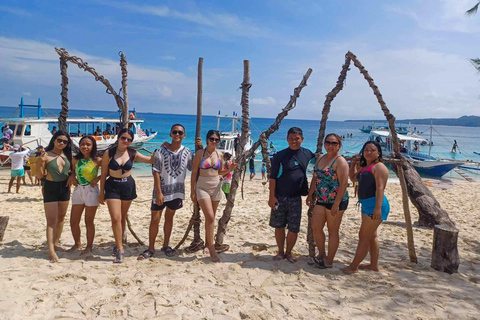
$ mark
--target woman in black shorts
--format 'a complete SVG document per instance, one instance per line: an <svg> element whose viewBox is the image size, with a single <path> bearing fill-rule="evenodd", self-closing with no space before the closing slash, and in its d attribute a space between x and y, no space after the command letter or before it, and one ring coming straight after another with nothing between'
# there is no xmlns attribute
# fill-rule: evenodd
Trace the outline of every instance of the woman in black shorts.
<svg viewBox="0 0 480 320"><path fill-rule="evenodd" d="M64 220L67 211L70 198L70 183L68 180L70 172L72 157L70 135L60 130L54 134L45 150L45 153L37 160L37 178L44 181L43 189L45 214L47 222L47 241L50 259L50 262L58 262L58 257L55 252L55 248L65 250L58 245L63 228Z"/></svg>
<svg viewBox="0 0 480 320"><path fill-rule="evenodd" d="M134 161L153 164L153 157L146 156L129 147L135 137L131 130L124 128L118 132L117 146L110 149L105 152L102 158L102 169L100 185L99 203L103 204L106 200L112 223L112 228L116 245L113 250L115 256L114 263L122 263L124 256L124 249L122 244L122 240L125 230L127 213L133 199L137 198L135 182L131 175L131 171Z"/></svg>
<svg viewBox="0 0 480 320"><path fill-rule="evenodd" d="M331 133L324 138L324 147L327 153L318 159L314 168L314 174L306 201L307 205L311 205L313 193L316 192L316 201L312 216L312 227L314 239L319 251L319 255L314 260L317 266L321 268L331 268L333 264L334 258L339 245L339 230L344 211L347 209L349 196L347 191L349 168L348 164L344 158L340 155L339 151L342 145L342 141L339 135ZM328 246L328 254L326 254L325 245L325 234L323 230L326 223L327 225L329 237Z"/></svg>

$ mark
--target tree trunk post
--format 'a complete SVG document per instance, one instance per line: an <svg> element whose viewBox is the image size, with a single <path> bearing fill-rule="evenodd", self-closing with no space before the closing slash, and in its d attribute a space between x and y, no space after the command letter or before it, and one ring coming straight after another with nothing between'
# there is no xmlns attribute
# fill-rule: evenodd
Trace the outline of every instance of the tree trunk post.
<svg viewBox="0 0 480 320"><path fill-rule="evenodd" d="M4 241L3 240L4 235L8 224L9 218L9 216L0 216L0 242Z"/></svg>
<svg viewBox="0 0 480 320"><path fill-rule="evenodd" d="M186 239L193 226L194 232L194 238L190 245L184 251L191 252L195 252L204 248L204 241L201 239L200 232L201 219L200 214L200 208L198 202L194 202L194 210L188 226L183 238L177 245L174 249L178 249L183 243ZM195 139L199 138L201 139L202 108L203 92L203 58L199 57L198 65L197 82L197 107L196 124ZM195 144L195 150L196 152L201 148ZM195 193L195 190L190 191Z"/></svg>
<svg viewBox="0 0 480 320"><path fill-rule="evenodd" d="M250 150L244 152L244 144L241 150L242 153L239 152L236 158L236 162L240 166L234 171L230 192L227 198L227 203L222 216L219 222L216 238L216 247L223 247L223 242L226 229L229 220L233 209L236 191L238 187L240 176L243 169L246 164L246 159L252 156L254 152L261 144L260 139L255 142ZM290 96L290 100L287 104L277 116L273 124L266 130L262 134L266 140L271 134L278 130L281 122L296 105L296 102L303 88L307 86L307 81L313 70L309 68L303 77L298 87L294 88L294 93ZM245 90L249 89L251 85L248 81L246 86L245 84ZM242 97L242 103L245 101ZM243 125L242 127L242 136L243 134ZM242 113L243 111L243 103L242 105ZM243 83L241 88L244 88ZM241 144L242 138L241 140L239 144ZM221 220L222 224L219 224ZM245 139L244 143L246 143Z"/></svg>
<svg viewBox="0 0 480 320"><path fill-rule="evenodd" d="M436 270L446 272L450 274L457 273L460 262L457 246L458 230L453 227L442 225L434 225L434 234L432 254L431 267Z"/></svg>
<svg viewBox="0 0 480 320"><path fill-rule="evenodd" d="M228 250L228 246L223 244L224 238L226 231L227 225L231 217L237 189L238 189L241 172L243 167L246 163L245 148L249 133L249 91L252 85L250 82L250 65L248 60L244 60L244 72L243 81L241 85L242 91L241 106L242 104L242 130L238 146L237 153L241 156L237 156L235 160L238 166L234 171L231 184L230 191L227 197L227 203L222 216L218 223L217 233L215 239L215 247L222 251Z"/></svg>
<svg viewBox="0 0 480 320"><path fill-rule="evenodd" d="M129 118L129 106L128 102L127 81L127 77L128 73L127 68L127 63L125 54L122 52L120 52L120 64L122 76L122 82L123 104L118 106L121 110L121 119L122 127L124 128L128 128Z"/></svg>
<svg viewBox="0 0 480 320"><path fill-rule="evenodd" d="M62 81L61 84L61 110L60 114L58 118L58 124L59 130L66 132L67 131L66 120L68 116L68 84L67 67L68 69L67 61L60 55L60 68Z"/></svg>

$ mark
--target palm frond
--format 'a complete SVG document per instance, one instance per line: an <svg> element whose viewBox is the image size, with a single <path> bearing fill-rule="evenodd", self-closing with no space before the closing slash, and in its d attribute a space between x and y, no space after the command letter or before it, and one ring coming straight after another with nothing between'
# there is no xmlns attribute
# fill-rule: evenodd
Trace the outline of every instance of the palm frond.
<svg viewBox="0 0 480 320"><path fill-rule="evenodd" d="M480 3L479 1L476 5L467 11L466 10L466 15L469 16L476 14L478 10Z"/></svg>

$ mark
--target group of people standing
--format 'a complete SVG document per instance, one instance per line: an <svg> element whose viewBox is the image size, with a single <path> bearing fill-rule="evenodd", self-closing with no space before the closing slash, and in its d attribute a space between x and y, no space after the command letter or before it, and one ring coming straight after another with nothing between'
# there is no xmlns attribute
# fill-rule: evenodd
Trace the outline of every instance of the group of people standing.
<svg viewBox="0 0 480 320"><path fill-rule="evenodd" d="M288 148L280 151L273 157L269 181L270 194L268 204L271 209L270 226L275 228L275 237L279 253L272 259L279 260L297 261L292 253L300 228L302 209L302 196L306 196L306 206L314 205L312 217L312 225L314 240L319 253L311 262L320 268L331 268L340 242L339 233L343 215L349 204L349 196L347 190L349 176L353 183L359 181L358 197L361 204L362 221L359 233L359 241L353 262L341 271L348 273L356 273L360 268L378 271L379 246L377 236L377 229L381 222L386 220L389 212L389 204L384 192L388 177L388 170L383 163L381 146L374 141L369 141L364 144L359 155L354 157L349 165L339 152L342 145L342 139L338 134L330 133L324 139L325 154L316 159L312 181L308 187L306 172L308 164L316 155L301 146L304 139L302 129L293 126L287 133ZM370 252L370 264L359 265ZM328 245L326 250L324 228L326 224L328 232Z"/></svg>
<svg viewBox="0 0 480 320"><path fill-rule="evenodd" d="M215 149L220 140L220 132L211 129L207 134L207 147L194 155L192 151L181 144L186 135L184 125L176 124L171 127L171 143L166 142L150 156L146 156L129 147L135 138L133 132L128 129L122 129L118 132L116 144L105 152L101 158L97 156L96 139L90 135L80 138L78 154L72 158L72 144L69 134L60 130L55 133L37 162L37 176L42 182L42 190L47 226L46 234L49 254L51 263L59 260L55 250L64 250L59 243L71 195L72 203L70 223L75 245L66 251L71 252L82 249L80 222L83 212L85 213L87 244L81 255L92 252L95 233L94 219L99 205L106 204L109 210L115 243L112 252L114 263L122 263L124 259L123 236L126 226L126 217L132 201L137 197L135 181L131 175L134 162L151 163L154 182L154 187L151 208L151 221L149 231L149 247L137 259L141 260L151 257L155 252L155 242L163 209L166 208L164 228L164 242L161 250L168 256L174 256L176 251L169 246L175 211L182 207L185 196L185 180L187 169L192 171L191 194L192 201L198 201L205 216L206 242L206 250L213 261L218 262L219 258L215 250L213 237L215 213L222 195L221 177L227 177L237 166L232 163L226 168L223 154ZM202 143L200 137L195 144L201 147ZM75 186L72 195L70 186Z"/></svg>
<svg viewBox="0 0 480 320"><path fill-rule="evenodd" d="M231 155L217 151L216 147L220 141L220 133L214 129L207 132L206 147L202 149L202 140L198 137L194 143L200 151L194 152L181 144L186 135L184 125L174 124L170 130L171 142L166 142L150 156L146 156L129 147L134 139L133 131L124 128L118 132L116 144L105 152L101 158L97 156L96 139L90 135L80 138L78 155L72 156L72 142L69 134L60 130L55 133L36 164L37 177L41 181L47 227L46 233L50 262L58 261L56 250L62 249L59 243L70 198L72 202L70 224L75 245L67 251L81 250L82 255L92 252L95 233L94 219L99 205L106 204L110 215L115 244L112 250L113 263L122 263L124 259L123 236L125 231L127 214L133 200L137 197L135 181L131 175L134 162L151 163L154 183L151 206L151 219L149 229L149 247L138 256L138 260L148 259L155 254L155 245L162 213L165 208L163 244L161 250L168 256L173 256L177 253L169 244L175 212L183 206L187 170L191 170L190 199L199 205L205 217L206 251L213 262L220 262L219 257L215 249L214 233L215 215L223 193L229 194L223 180L231 179L231 173L238 165L230 160ZM274 228L278 252L273 260L297 261L292 253L300 228L302 209L302 196L306 196L306 205L313 205L312 228L318 254L312 262L320 268L331 268L340 242L339 233L343 215L349 204L349 196L347 190L348 178L359 183L358 197L361 204L362 220L359 233L359 241L354 259L343 271L347 273L355 273L360 268L378 270L379 248L376 229L388 217L389 205L384 193L388 177L388 170L383 163L381 147L374 141L368 141L349 165L339 152L343 143L341 137L333 133L327 135L324 140L325 154L316 158L313 177L309 185L306 173L308 164L316 155L301 146L304 139L301 128L291 127L287 134L288 148L280 151L273 156L269 178L269 195L268 204L271 209L270 226ZM80 221L84 210L85 214L87 244L83 250L81 238ZM369 252L371 262L367 265L359 265ZM325 224L328 230L328 246L326 247ZM71 196L71 185L74 189Z"/></svg>

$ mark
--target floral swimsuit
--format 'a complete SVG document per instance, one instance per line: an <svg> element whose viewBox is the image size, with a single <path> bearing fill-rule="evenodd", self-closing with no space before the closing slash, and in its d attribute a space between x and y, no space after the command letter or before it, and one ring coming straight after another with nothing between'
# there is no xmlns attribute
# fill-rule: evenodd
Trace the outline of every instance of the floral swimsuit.
<svg viewBox="0 0 480 320"><path fill-rule="evenodd" d="M322 203L333 203L337 195L338 189L340 184L338 178L337 173L332 168L336 161L338 157L337 157L328 168L320 169L316 166L314 168L314 172L317 178L315 182L316 188L317 202ZM349 198L347 190L342 200L343 201L347 201Z"/></svg>

